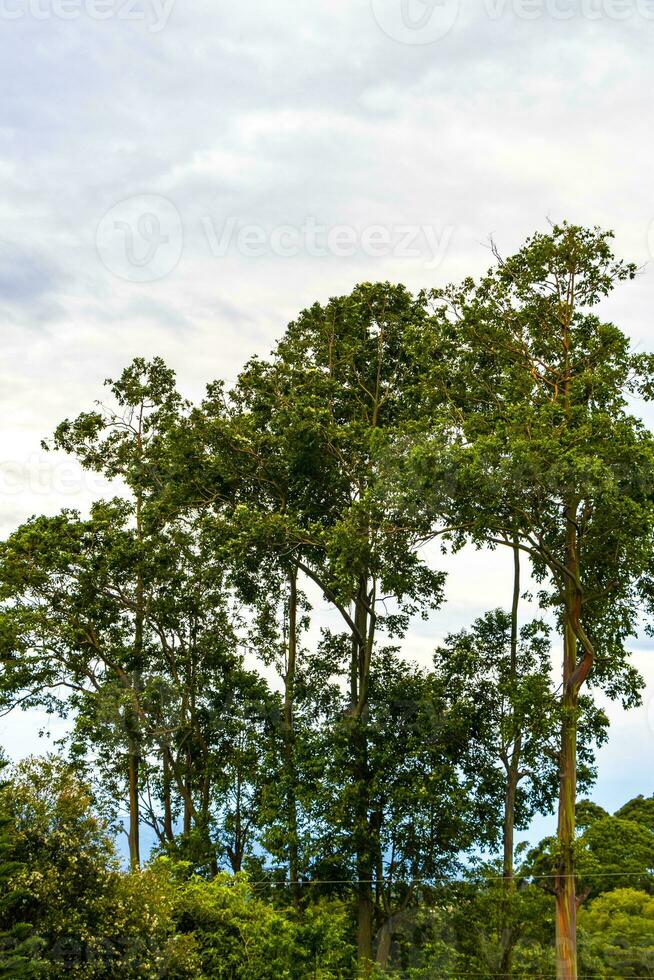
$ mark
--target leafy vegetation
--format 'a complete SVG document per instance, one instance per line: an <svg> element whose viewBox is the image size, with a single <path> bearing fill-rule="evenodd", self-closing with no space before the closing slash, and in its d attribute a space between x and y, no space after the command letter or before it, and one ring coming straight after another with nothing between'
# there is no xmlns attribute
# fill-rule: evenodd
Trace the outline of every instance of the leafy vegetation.
<svg viewBox="0 0 654 980"><path fill-rule="evenodd" d="M298 315L267 360L250 360L232 387L216 380L197 406L180 397L173 372L159 359L137 359L108 387L111 400L60 424L44 448L62 450L115 484L115 497L95 501L87 514L35 515L0 544L0 705L4 711L42 707L70 720L60 757L30 758L11 770L0 793L0 976L273 978L438 977L637 977L654 976L654 797L631 800L613 816L579 797L596 778L595 750L609 735L597 691L629 708L639 704L642 683L627 649L653 598L654 439L630 410L631 396L652 397L654 360L631 352L624 333L598 316L598 303L636 270L614 258L608 233L563 225L534 237L480 280L412 296L402 285L366 284ZM448 555L466 545L511 549L515 579L505 609L493 609L437 646L430 663L413 663L406 653L407 633L417 619L436 623L444 600ZM529 849L515 843L536 814L558 810L558 834ZM525 622L521 609L525 566L537 583L540 617ZM117 859L116 838L126 833L129 870ZM427 542L440 543L438 568L428 560ZM557 639L564 648L562 675L554 668Z"/></svg>

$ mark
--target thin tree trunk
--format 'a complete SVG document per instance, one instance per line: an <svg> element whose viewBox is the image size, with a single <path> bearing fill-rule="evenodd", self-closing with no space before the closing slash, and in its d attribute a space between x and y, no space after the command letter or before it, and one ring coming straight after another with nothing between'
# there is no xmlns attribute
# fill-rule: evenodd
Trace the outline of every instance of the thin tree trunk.
<svg viewBox="0 0 654 980"><path fill-rule="evenodd" d="M359 595L355 611L355 625L359 634L353 640L353 674L356 669L357 683L352 686L352 709L354 713L352 722L353 772L356 789L355 827L357 883L357 945L359 962L366 976L372 971L373 951L373 915L374 911L372 881L374 866L373 843L371 839L369 815L370 808L369 793L370 774L368 767L368 709L366 704L360 714L356 714L362 691L366 689L367 679L364 675L367 668L366 643L368 642L367 579L363 575L360 580Z"/></svg>
<svg viewBox="0 0 654 980"><path fill-rule="evenodd" d="M194 813L194 809L192 805L192 782L193 762L190 750L186 748L185 773L184 780L185 786L183 820L183 832L186 837L190 836L192 828L192 821Z"/></svg>
<svg viewBox="0 0 654 980"><path fill-rule="evenodd" d="M416 882L413 882L403 900L394 913L387 913L378 934L377 952L375 961L378 967L386 970L391 953L393 936L405 920L410 929L416 927L406 917L407 910L414 894Z"/></svg>
<svg viewBox="0 0 654 980"><path fill-rule="evenodd" d="M519 778L519 772L522 744L521 736L516 734L510 761L507 771L507 780L505 798L503 836L503 871L505 900L502 911L501 948L501 958L500 973L504 980L511 980L512 974L513 953L515 942L515 932L510 921L512 901L515 891L514 857L515 808ZM517 541L514 537L513 555L514 559L513 591L511 617L511 678L514 683L517 679L518 659L518 620L520 593L520 553Z"/></svg>
<svg viewBox="0 0 654 980"><path fill-rule="evenodd" d="M503 842L503 874L504 900L502 914L503 921L501 933L501 959L500 974L504 980L510 980L513 974L513 954L515 943L515 932L510 919L512 911L512 901L516 891L514 871L514 848L515 808L518 780L517 767L515 757L507 776L507 784L505 798L505 808Z"/></svg>
<svg viewBox="0 0 654 980"><path fill-rule="evenodd" d="M140 693L141 675L139 670L133 670L132 675L132 686L131 695L133 703L128 710L126 719L127 731L128 765L129 846L130 858L130 866L133 871L140 869L140 803L139 799L141 748L141 729L138 708ZM140 631L140 625L137 618L137 648L139 643Z"/></svg>
<svg viewBox="0 0 654 980"><path fill-rule="evenodd" d="M513 587L511 621L511 664L512 676L515 678L517 671L518 637L518 620L521 584L520 553L518 537L514 535L513 544L514 572L513 577Z"/></svg>
<svg viewBox="0 0 654 980"><path fill-rule="evenodd" d="M574 854L576 787L577 723L577 697L568 682L576 660L576 638L570 625L566 624L564 645L565 649L564 657L567 667L565 671L560 763L561 767L558 825L558 837L560 856L556 884L556 928L557 980L577 980L576 905L576 892Z"/></svg>
<svg viewBox="0 0 654 980"><path fill-rule="evenodd" d="M559 861L556 882L556 956L557 980L577 980L576 890L574 852L577 766L578 691L575 684L577 661L577 636L573 624L579 621L581 598L574 583L568 579L566 586L566 613L565 617L560 767L560 783L558 829ZM572 505L566 509L567 527L566 540L567 566L578 579L578 563L576 521L576 507Z"/></svg>
<svg viewBox="0 0 654 980"><path fill-rule="evenodd" d="M562 747L561 756L562 764L560 794L558 833L560 856L556 886L556 932L557 980L577 980L576 897L576 889L573 845L575 825L576 751L576 726L574 705L567 696L564 701L564 719L562 727Z"/></svg>
<svg viewBox="0 0 654 980"><path fill-rule="evenodd" d="M169 745L162 741L160 747L167 764L168 770L174 777L176 788L184 803L184 820L190 819L196 815L196 812L191 793L187 784L186 773L179 763L179 759L175 759Z"/></svg>
<svg viewBox="0 0 654 980"><path fill-rule="evenodd" d="M140 743L141 739L138 712L135 704L135 710L130 711L128 736L129 772L129 837L130 863L132 871L140 869L140 832L139 787ZM144 625L144 586L141 562L141 551L143 543L142 522L142 496L140 492L136 495L136 535L139 551L136 578L136 600L134 646L134 661L132 665L132 696L138 705L142 684ZM139 429L138 445L141 450L141 438Z"/></svg>
<svg viewBox="0 0 654 980"><path fill-rule="evenodd" d="M393 935L397 930L403 919L406 911L406 905L404 902L401 908L397 910L394 914L388 914L384 920L378 934L377 943L377 948L375 962L378 967L383 970L387 969L391 952Z"/></svg>
<svg viewBox="0 0 654 980"><path fill-rule="evenodd" d="M503 874L506 891L512 891L515 883L514 868L514 841L515 819L515 807L518 783L518 774L512 766L508 774L505 798L505 804L503 854Z"/></svg>
<svg viewBox="0 0 654 980"><path fill-rule="evenodd" d="M174 838L171 795L172 781L168 753L164 751L163 756L163 796L164 818L164 834L167 841L172 842Z"/></svg>
<svg viewBox="0 0 654 980"><path fill-rule="evenodd" d="M286 798L288 829L288 847L289 875L293 898L297 906L300 902L298 841L296 783L294 713L295 679L297 660L297 568L293 568L289 576L288 635L287 660L284 693L284 759L286 783Z"/></svg>
<svg viewBox="0 0 654 980"><path fill-rule="evenodd" d="M392 948L392 940L397 927L401 924L414 891L414 884L410 887L401 904L393 911L391 907L392 882L385 893L384 887L384 856L381 840L381 833L384 815L382 806L371 815L371 828L373 834L376 856L376 875L375 916L378 927L376 938L375 964L383 970L387 968ZM393 845L389 858L389 867L394 867L395 849Z"/></svg>
<svg viewBox="0 0 654 980"><path fill-rule="evenodd" d="M133 872L140 869L140 838L139 830L140 818L138 793L139 787L139 754L138 743L130 736L128 751L128 782L129 804L129 826L128 837L129 843L130 865Z"/></svg>
<svg viewBox="0 0 654 980"><path fill-rule="evenodd" d="M371 853L368 831L368 794L364 786L367 782L367 754L364 742L366 734L362 731L359 746L361 753L360 786L362 787L361 798L358 805L357 822L358 849L357 858L357 945L359 962L366 976L371 972L373 957L373 903L372 880L374 859ZM360 718L355 724L360 728L365 723Z"/></svg>
<svg viewBox="0 0 654 980"><path fill-rule="evenodd" d="M127 712L126 720L127 730L128 766L129 834L130 865L133 870L138 870L140 866L140 805L139 801L141 744L141 730L138 707L141 688L141 671L137 668L132 671L132 684L131 695L133 702ZM135 647L138 652L142 645L142 619L137 614Z"/></svg>
<svg viewBox="0 0 654 980"><path fill-rule="evenodd" d="M240 771L237 771L236 778L236 805L234 827L233 846L227 845L227 851L233 873L237 875L241 870L244 846L243 848L243 843L241 801L242 788Z"/></svg>

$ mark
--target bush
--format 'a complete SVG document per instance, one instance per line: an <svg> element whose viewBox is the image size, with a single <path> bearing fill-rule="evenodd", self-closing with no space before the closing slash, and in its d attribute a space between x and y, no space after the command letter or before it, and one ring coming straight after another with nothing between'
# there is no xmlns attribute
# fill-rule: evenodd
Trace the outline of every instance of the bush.
<svg viewBox="0 0 654 980"><path fill-rule="evenodd" d="M348 918L342 904L322 901L309 907L301 917L294 909L280 910L257 897L246 876L222 874L210 881L195 877L178 887L174 914L177 928L182 935L191 935L201 964L202 976L210 979L267 980L271 977L287 980L311 977L321 980L353 976L355 951L348 938Z"/></svg>
<svg viewBox="0 0 654 980"><path fill-rule="evenodd" d="M586 908L581 910L579 916L580 938L580 973L591 972L597 974L599 980L615 976L654 977L654 897L642 891L627 888L612 891L598 897Z"/></svg>

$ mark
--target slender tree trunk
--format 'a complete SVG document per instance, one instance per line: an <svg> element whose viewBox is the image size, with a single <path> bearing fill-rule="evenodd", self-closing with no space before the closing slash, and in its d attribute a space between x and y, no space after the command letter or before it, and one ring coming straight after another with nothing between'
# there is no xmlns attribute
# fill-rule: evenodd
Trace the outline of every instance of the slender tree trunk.
<svg viewBox="0 0 654 980"><path fill-rule="evenodd" d="M578 690L575 683L577 663L577 638L573 623L579 622L581 597L574 583L568 579L566 587L564 638L563 678L558 829L559 860L556 882L556 954L557 980L577 980L576 890L574 852L577 767ZM567 566L578 579L579 569L576 524L576 506L571 505L566 509L567 525L566 556Z"/></svg>
<svg viewBox="0 0 654 980"><path fill-rule="evenodd" d="M139 754L138 743L130 736L128 750L128 782L129 804L129 826L128 837L129 843L130 865L133 872L140 869L140 837L139 830L140 818L138 793L139 789Z"/></svg>
<svg viewBox="0 0 654 980"><path fill-rule="evenodd" d="M512 912L512 904L516 889L514 870L514 849L515 807L518 781L518 774L515 757L507 774L503 836L503 874L504 900L502 913L503 923L501 933L501 957L500 976L506 980L510 980L513 974L513 954L515 943L515 932L510 919Z"/></svg>
<svg viewBox="0 0 654 980"><path fill-rule="evenodd" d="M132 675L132 688L130 693L133 703L127 711L126 720L127 732L128 766L129 845L130 859L130 866L133 871L140 869L140 803L139 799L141 748L141 727L139 718L138 705L140 697L141 675L139 670L133 670ZM140 632L140 627L137 620L137 647L139 642Z"/></svg>
<svg viewBox="0 0 654 980"><path fill-rule="evenodd" d="M174 839L171 793L172 787L172 779L169 760L168 753L164 751L163 756L163 796L164 818L164 834L167 841L171 843Z"/></svg>
<svg viewBox="0 0 654 980"><path fill-rule="evenodd" d="M357 740L357 769L359 792L357 805L357 944L359 961L366 976L371 972L373 957L373 914L374 910L372 880L374 864L369 831L368 775L367 748L367 737L364 718L359 718L355 723L359 730Z"/></svg>
<svg viewBox="0 0 654 980"><path fill-rule="evenodd" d="M186 752L185 771L184 781L185 785L183 821L183 832L186 837L190 836L192 828L193 813L192 798L192 784L193 762L191 751L187 748Z"/></svg>
<svg viewBox="0 0 654 980"><path fill-rule="evenodd" d="M375 896L375 920L378 927L376 936L375 963L380 969L386 969L388 964L391 952L393 935L403 918L413 891L413 886L399 907L393 911L391 907L391 887L385 894L384 883L384 855L382 847L381 836L384 815L383 805L371 815L371 827L375 850L375 871L376 875ZM390 854L390 867L394 865L394 847Z"/></svg>
<svg viewBox="0 0 654 980"><path fill-rule="evenodd" d="M501 958L500 973L504 980L511 980L512 975L513 953L515 942L515 931L510 921L512 902L515 892L514 858L515 810L519 775L522 741L520 735L516 735L509 765L507 771L507 780L505 796L503 835L503 862L504 894L505 898L502 911L501 948ZM511 678L514 683L517 679L518 659L518 622L520 591L520 553L517 541L514 537L513 555L514 559L513 591L511 617Z"/></svg>
<svg viewBox="0 0 654 980"><path fill-rule="evenodd" d="M294 703L295 691L295 679L297 660L297 568L293 568L289 576L288 627L288 640L284 695L284 757L288 830L288 848L289 874L294 902L298 906L300 902L298 841L296 786L297 782L295 759Z"/></svg>
<svg viewBox="0 0 654 980"><path fill-rule="evenodd" d="M513 544L513 555L514 563L513 586L511 620L511 665L512 675L515 679L517 672L518 644L518 622L521 582L520 553L518 538L514 535Z"/></svg>
<svg viewBox="0 0 654 980"><path fill-rule="evenodd" d="M160 747L167 766L168 771L174 778L176 788L184 803L184 824L189 823L189 830L191 819L196 815L196 811L188 784L186 773L179 762L179 759L175 759L169 745L162 741Z"/></svg>
<svg viewBox="0 0 654 980"><path fill-rule="evenodd" d="M138 709L141 687L141 672L136 668L132 673L132 688L130 694L133 701L126 714L128 761L129 848L131 869L137 871L140 867L140 804L139 799L141 747L141 728ZM136 646L138 650L141 640L142 626L137 617L136 638Z"/></svg>
<svg viewBox="0 0 654 980"><path fill-rule="evenodd" d="M557 980L577 980L576 905L576 891L574 858L577 734L577 698L564 681L563 709L560 766L561 764L558 827L558 837L560 856L556 884L556 926ZM576 659L576 638L570 626L566 625L564 645L566 662L573 665Z"/></svg>
<svg viewBox="0 0 654 980"><path fill-rule="evenodd" d="M138 564L136 575L136 600L134 646L134 661L132 665L132 696L136 703L129 714L128 725L128 772L129 794L129 839L130 863L132 871L140 869L140 839L139 772L141 748L141 737L138 707L142 685L144 626L144 586L140 552L143 544L142 523L142 498L140 492L136 498L136 534L139 551Z"/></svg>
<svg viewBox="0 0 654 980"><path fill-rule="evenodd" d="M408 908L414 894L415 886L415 881L409 889L405 897L398 908L392 914L388 911L378 934L377 952L375 961L378 967L386 969L390 958L393 936L404 921L412 929L413 925L406 917Z"/></svg>
<svg viewBox="0 0 654 980"><path fill-rule="evenodd" d="M238 771L236 777L236 806L234 826L233 847L228 845L227 850L233 873L236 874L241 871L243 852L242 816L241 809L241 798L242 788L240 771Z"/></svg>
<svg viewBox="0 0 654 980"><path fill-rule="evenodd" d="M352 709L355 713L352 722L353 773L356 790L355 817L355 834L357 880L357 943L359 963L365 975L371 972L373 957L373 922L374 910L372 881L374 869L374 851L370 830L370 776L368 764L368 708L366 704L357 718L356 711L362 691L366 689L367 679L364 675L366 670L366 646L368 630L367 593L367 576L360 576L359 595L355 610L355 624L358 635L353 637L352 674Z"/></svg>
<svg viewBox="0 0 654 980"><path fill-rule="evenodd" d="M514 841L515 819L515 807L518 783L518 774L512 766L508 774L505 798L505 804L503 854L503 878L508 891L512 891L515 883L514 870Z"/></svg>

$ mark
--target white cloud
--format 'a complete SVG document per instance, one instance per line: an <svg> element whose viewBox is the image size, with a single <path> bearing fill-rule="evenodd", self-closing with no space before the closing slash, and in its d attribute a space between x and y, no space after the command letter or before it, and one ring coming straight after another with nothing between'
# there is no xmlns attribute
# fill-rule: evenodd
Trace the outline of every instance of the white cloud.
<svg viewBox="0 0 654 980"><path fill-rule="evenodd" d="M654 69L651 58L654 23L641 17L558 20L546 13L534 22L516 15L511 4L494 20L474 0L462 0L458 18L445 38L425 46L397 43L377 26L368 0L311 3L185 4L178 0L164 29L154 33L145 22L21 18L0 23L0 75L3 92L0 165L0 308L3 336L0 400L2 461L35 465L40 440L63 418L84 409L100 394L101 381L137 354L161 354L177 369L183 389L196 396L213 376L233 377L250 354L269 350L289 319L307 303L349 290L355 281L391 278L417 288L482 270L491 262L485 243L491 232L506 253L550 216L615 226L619 248L639 263L648 260L648 228L654 215L650 172L654 137L648 124ZM328 226L425 224L454 227L442 266L430 272L427 254L415 258L264 255L256 259L231 251L222 258L211 255L201 221L207 214L219 225L230 217L269 229L311 218ZM165 278L147 284L114 277L99 259L95 247L97 224L108 210L127 197L155 194L169 197L181 215L185 236L181 259ZM501 558L464 555L449 584L451 603L433 626L438 636L501 600L508 584L488 570ZM648 268L638 282L621 290L608 307L644 348L654 344L652 270ZM71 499L54 491L2 499L3 530L38 509L52 511ZM602 755L606 773L614 772L622 743L618 734ZM635 785L647 770L642 753L631 762ZM416 633L416 649L426 653L429 643ZM629 723L616 712L623 733Z"/></svg>

